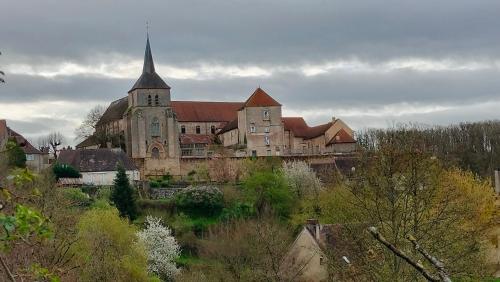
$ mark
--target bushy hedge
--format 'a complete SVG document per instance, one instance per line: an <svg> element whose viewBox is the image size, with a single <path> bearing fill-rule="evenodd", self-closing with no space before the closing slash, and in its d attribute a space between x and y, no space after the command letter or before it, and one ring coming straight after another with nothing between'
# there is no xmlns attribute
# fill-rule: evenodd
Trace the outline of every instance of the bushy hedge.
<svg viewBox="0 0 500 282"><path fill-rule="evenodd" d="M223 195L221 191L216 187L212 186L191 186L180 191L176 196L176 204L178 208L188 214L200 216L211 216L216 215L220 213L223 207Z"/></svg>
<svg viewBox="0 0 500 282"><path fill-rule="evenodd" d="M57 163L53 166L53 172L56 177L56 179L65 178L80 178L81 176L80 172L70 165Z"/></svg>

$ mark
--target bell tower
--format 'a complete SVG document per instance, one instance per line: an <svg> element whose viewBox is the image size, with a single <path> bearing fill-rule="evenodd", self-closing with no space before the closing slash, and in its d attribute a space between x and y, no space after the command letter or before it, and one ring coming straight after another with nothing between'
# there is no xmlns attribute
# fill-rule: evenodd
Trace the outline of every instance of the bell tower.
<svg viewBox="0 0 500 282"><path fill-rule="evenodd" d="M168 86L160 76L156 73L151 50L150 42L148 33L147 37L143 68L142 73L128 93L128 103L129 107L126 113L127 126L128 130L127 143L127 150L136 163L141 168L141 172L145 176L153 174L163 174L168 172L175 173L175 163L178 163L180 155L180 150L178 134L178 126L175 114L171 107L170 86Z"/></svg>

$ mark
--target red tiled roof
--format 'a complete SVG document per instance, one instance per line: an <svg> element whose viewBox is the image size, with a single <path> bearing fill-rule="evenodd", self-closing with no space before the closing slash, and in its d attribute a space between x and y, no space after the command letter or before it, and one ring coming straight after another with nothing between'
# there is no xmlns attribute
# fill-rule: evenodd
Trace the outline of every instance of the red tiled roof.
<svg viewBox="0 0 500 282"><path fill-rule="evenodd" d="M240 102L213 102L191 101L172 101L171 104L177 116L177 120L181 122L229 122L237 118L237 112L244 104Z"/></svg>
<svg viewBox="0 0 500 282"><path fill-rule="evenodd" d="M284 123L284 129L293 132L294 136L303 138L307 139L311 139L320 136L325 133L328 128L330 128L332 124L331 122L313 127L309 127L305 121L302 117L283 117L282 119Z"/></svg>
<svg viewBox="0 0 500 282"><path fill-rule="evenodd" d="M263 90L259 87L255 91L247 100L244 104L243 107L256 107L275 106L280 106L282 105L275 100Z"/></svg>
<svg viewBox="0 0 500 282"><path fill-rule="evenodd" d="M327 145L335 144L348 143L356 143L355 139L350 135L343 129L340 129L334 137L329 141Z"/></svg>
<svg viewBox="0 0 500 282"><path fill-rule="evenodd" d="M180 139L181 144L212 144L213 142L213 135L190 134L189 134L181 134Z"/></svg>

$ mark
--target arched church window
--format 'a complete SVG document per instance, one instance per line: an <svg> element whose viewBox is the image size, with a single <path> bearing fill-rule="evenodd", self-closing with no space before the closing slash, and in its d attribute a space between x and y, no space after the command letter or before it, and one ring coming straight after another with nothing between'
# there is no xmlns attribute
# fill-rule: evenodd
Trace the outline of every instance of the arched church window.
<svg viewBox="0 0 500 282"><path fill-rule="evenodd" d="M158 148L157 147L153 147L151 153L151 157L155 159L159 159L160 157L160 152Z"/></svg>
<svg viewBox="0 0 500 282"><path fill-rule="evenodd" d="M155 95L155 106L158 106L159 104L159 96L157 95Z"/></svg>
<svg viewBox="0 0 500 282"><path fill-rule="evenodd" d="M148 95L148 99L147 103L148 101L148 106L151 106L152 104L152 99L151 95Z"/></svg>
<svg viewBox="0 0 500 282"><path fill-rule="evenodd" d="M158 118L154 117L151 124L151 135L152 137L156 137L160 136L160 124Z"/></svg>

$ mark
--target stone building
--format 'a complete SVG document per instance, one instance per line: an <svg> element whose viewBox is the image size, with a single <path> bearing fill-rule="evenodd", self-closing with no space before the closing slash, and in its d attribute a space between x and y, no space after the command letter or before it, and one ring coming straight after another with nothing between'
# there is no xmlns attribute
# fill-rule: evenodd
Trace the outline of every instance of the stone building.
<svg viewBox="0 0 500 282"><path fill-rule="evenodd" d="M171 101L170 88L155 71L150 45L148 36L146 47L142 74L125 97L111 103L97 124L95 134L75 147L88 149L106 146L121 147L134 161L140 169L142 176L159 175L169 172L174 175L181 175L180 163L185 159L210 157L212 152L209 148L220 144L232 157L303 155L341 153L350 152L356 147L352 130L338 118L322 125L311 127L300 117L283 117L281 104L259 87L245 102Z"/></svg>
<svg viewBox="0 0 500 282"><path fill-rule="evenodd" d="M18 144L21 148L25 154L26 158L26 166L31 169L35 172L39 173L43 170L49 167L49 155L48 148L44 148L38 149L33 146L27 139L20 134L13 130L7 125L6 120L0 120L0 151L2 151L8 141L12 141Z"/></svg>

